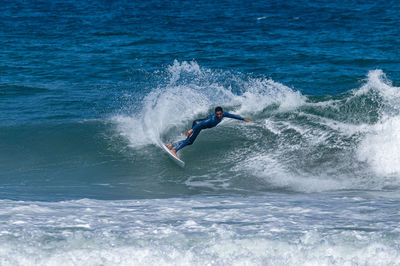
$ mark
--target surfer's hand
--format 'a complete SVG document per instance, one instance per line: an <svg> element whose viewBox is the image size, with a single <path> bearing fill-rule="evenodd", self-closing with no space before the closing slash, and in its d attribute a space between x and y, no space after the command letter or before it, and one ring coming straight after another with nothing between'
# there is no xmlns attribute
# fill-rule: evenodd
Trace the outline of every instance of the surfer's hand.
<svg viewBox="0 0 400 266"><path fill-rule="evenodd" d="M193 133L193 129L188 130L185 134L187 136L188 136Z"/></svg>
<svg viewBox="0 0 400 266"><path fill-rule="evenodd" d="M244 119L245 123L246 122L254 123L252 121L248 119Z"/></svg>

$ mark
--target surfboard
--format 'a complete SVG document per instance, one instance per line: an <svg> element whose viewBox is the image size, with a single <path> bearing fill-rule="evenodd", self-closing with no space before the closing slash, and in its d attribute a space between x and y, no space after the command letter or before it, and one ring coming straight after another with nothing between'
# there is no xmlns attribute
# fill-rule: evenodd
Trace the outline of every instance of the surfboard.
<svg viewBox="0 0 400 266"><path fill-rule="evenodd" d="M176 164L183 168L185 165L184 161L183 161L174 155L165 145L165 144L160 141L159 140L159 145L167 154Z"/></svg>

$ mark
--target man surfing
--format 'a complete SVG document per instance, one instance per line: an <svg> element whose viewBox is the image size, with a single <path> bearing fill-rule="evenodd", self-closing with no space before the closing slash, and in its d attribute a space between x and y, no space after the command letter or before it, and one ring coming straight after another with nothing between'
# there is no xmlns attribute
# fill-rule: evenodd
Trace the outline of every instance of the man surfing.
<svg viewBox="0 0 400 266"><path fill-rule="evenodd" d="M177 152L181 149L185 147L185 146L193 144L198 135L202 129L205 129L214 127L220 123L224 117L233 118L233 119L242 120L246 122L252 122L251 120L243 118L243 117L226 112L223 112L223 109L220 107L216 107L214 113L203 119L198 119L193 121L192 128L185 133L186 136L188 136L186 139L178 142L172 143L167 144L166 146L178 159Z"/></svg>

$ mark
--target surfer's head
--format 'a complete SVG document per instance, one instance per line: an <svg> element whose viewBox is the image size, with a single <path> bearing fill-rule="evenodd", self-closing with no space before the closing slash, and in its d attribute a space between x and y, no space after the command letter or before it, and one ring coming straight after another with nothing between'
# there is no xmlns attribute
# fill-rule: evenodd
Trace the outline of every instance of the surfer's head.
<svg viewBox="0 0 400 266"><path fill-rule="evenodd" d="M222 119L223 111L222 107L219 107L219 106L215 108L215 112L216 116L218 119Z"/></svg>

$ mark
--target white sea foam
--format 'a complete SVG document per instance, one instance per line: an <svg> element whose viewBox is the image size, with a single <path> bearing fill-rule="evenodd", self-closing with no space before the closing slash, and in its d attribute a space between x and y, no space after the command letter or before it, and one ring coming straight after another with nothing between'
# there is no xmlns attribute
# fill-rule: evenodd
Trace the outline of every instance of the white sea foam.
<svg viewBox="0 0 400 266"><path fill-rule="evenodd" d="M376 174L383 176L391 175L397 177L397 181L400 181L400 131L400 87L394 87L381 70L369 71L367 82L356 94L372 91L377 93L382 97L384 105L381 109L381 116L379 120L376 124L370 126L369 131L361 141L357 153L359 159L368 163Z"/></svg>
<svg viewBox="0 0 400 266"><path fill-rule="evenodd" d="M400 173L400 117L395 117L385 118L377 124L373 126L370 133L366 135L360 144L358 151L358 157L360 160L368 162L375 172L380 175L394 175L398 177Z"/></svg>
<svg viewBox="0 0 400 266"><path fill-rule="evenodd" d="M256 265L319 265L368 264L379 265L396 264L400 258L399 244L400 240L396 230L399 218L385 215L395 209L398 203L393 199L359 197L355 207L353 197L332 197L323 194L315 195L292 195L272 193L262 196L240 197L202 197L175 199L159 199L116 201L83 200L60 202L26 202L0 201L4 219L1 223L0 240L0 265L194 265L245 265L249 264ZM41 211L29 211L25 206ZM376 216L381 217L378 224L375 220ZM22 219L30 222L16 223ZM374 208L363 209L373 204ZM20 210L17 216L14 210Z"/></svg>
<svg viewBox="0 0 400 266"><path fill-rule="evenodd" d="M399 112L400 96L400 88L393 87L381 70L370 71L365 84L359 90L354 90L351 96L340 100L313 103L309 102L299 106L299 110L291 110L286 113L292 114L286 119L281 119L282 116L272 116L265 119L263 125L263 129L274 134L274 138L266 141L268 149L258 149L258 144L253 147L254 152L249 152L246 156L245 162L234 168L235 171L252 176L267 187L277 187L296 191L313 192L342 189L381 189L387 186L398 186L400 170L400 116ZM358 113L350 119L337 112L343 110L350 113L352 109ZM359 97L367 95L367 102L372 101L365 107L365 99ZM323 117L325 107L330 117ZM307 108L318 111L318 113L309 112ZM367 116L376 117L375 122ZM271 150L268 146L276 147Z"/></svg>

